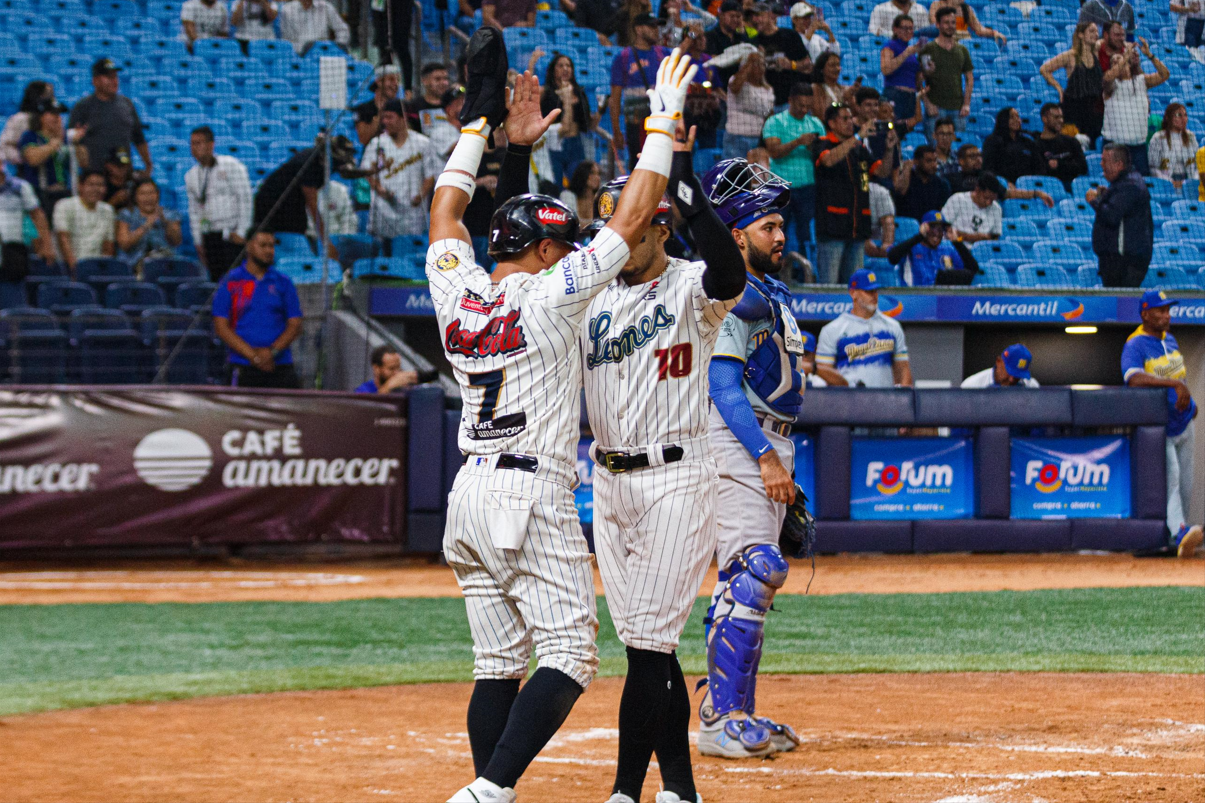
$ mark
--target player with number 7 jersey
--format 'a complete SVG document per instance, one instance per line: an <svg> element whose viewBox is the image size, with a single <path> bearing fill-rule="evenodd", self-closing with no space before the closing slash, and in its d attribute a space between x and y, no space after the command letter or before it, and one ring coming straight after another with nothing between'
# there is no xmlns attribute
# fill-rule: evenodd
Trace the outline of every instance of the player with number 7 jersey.
<svg viewBox="0 0 1205 803"><path fill-rule="evenodd" d="M498 263L491 275L476 264L463 215L476 188L474 181L489 131L503 121L513 141L532 144L558 116L540 114L538 80L528 74L518 77L504 116L497 106L508 90L497 83L506 73L504 42L495 29L476 32L467 51L469 85L462 117L468 122L436 186L426 271L444 346L465 400L458 441L465 460L450 492L443 550L464 594L474 646L474 689L467 724L477 778L449 800L513 803L515 782L559 727L597 670L597 621L590 554L577 517L572 492L577 483L576 446L580 421L581 365L576 335L591 298L616 276L650 220L665 189L672 156L672 133L695 69L677 50L662 63L650 100L654 112L646 122L649 134L628 195L610 223L587 249L577 250L578 220L573 210L549 196L523 194L506 201L492 216L489 252ZM533 653L539 667L521 690Z"/></svg>

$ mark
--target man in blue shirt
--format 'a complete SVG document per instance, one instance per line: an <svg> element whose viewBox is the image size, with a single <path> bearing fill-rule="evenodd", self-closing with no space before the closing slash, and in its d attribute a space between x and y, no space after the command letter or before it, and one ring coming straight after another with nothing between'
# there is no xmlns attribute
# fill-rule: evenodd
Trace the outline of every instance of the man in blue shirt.
<svg viewBox="0 0 1205 803"><path fill-rule="evenodd" d="M423 382L435 381L438 371L432 370L421 372L402 369L401 355L389 344L382 344L373 349L370 359L372 374L372 378L353 389L357 393L387 394L399 389Z"/></svg>
<svg viewBox="0 0 1205 803"><path fill-rule="evenodd" d="M1128 338L1122 354L1121 363L1124 380L1128 386L1166 388L1168 403L1168 416L1166 445L1167 511L1166 523L1172 538L1172 546L1181 558L1190 558L1203 541L1202 526L1189 526L1186 520L1193 480L1194 419L1197 413L1197 406L1186 384L1187 372L1184 359L1170 330L1170 307L1178 303L1159 290L1150 290L1143 294L1140 304L1141 325Z"/></svg>
<svg viewBox="0 0 1205 803"><path fill-rule="evenodd" d="M239 387L300 388L300 380L294 368L290 345L302 332L302 314L297 293L291 280L273 268L276 238L272 232L258 231L248 236L246 243L246 260L222 277L214 296L212 307L215 334L229 347L228 364L231 384Z"/></svg>
<svg viewBox="0 0 1205 803"><path fill-rule="evenodd" d="M970 284L978 268L977 261L963 242L946 239L951 226L940 211L928 211L923 215L919 233L887 250L887 259L893 266L904 263L903 280L908 286L930 286L936 284Z"/></svg>
<svg viewBox="0 0 1205 803"><path fill-rule="evenodd" d="M669 49L657 45L660 32L660 21L646 12L635 17L632 22L633 44L616 54L611 65L611 80L610 111L614 146L619 152L628 147L628 168L632 170L642 146L644 133L643 123L650 113L647 91L655 85L657 72L661 61L670 53Z"/></svg>

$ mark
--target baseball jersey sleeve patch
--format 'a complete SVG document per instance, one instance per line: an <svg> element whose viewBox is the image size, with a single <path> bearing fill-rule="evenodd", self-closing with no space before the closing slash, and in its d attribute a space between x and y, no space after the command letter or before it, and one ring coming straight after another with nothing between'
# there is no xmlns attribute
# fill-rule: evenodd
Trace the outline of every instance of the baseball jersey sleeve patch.
<svg viewBox="0 0 1205 803"><path fill-rule="evenodd" d="M451 270L459 266L459 259L455 253L444 253L437 258L436 263L437 270L444 271Z"/></svg>

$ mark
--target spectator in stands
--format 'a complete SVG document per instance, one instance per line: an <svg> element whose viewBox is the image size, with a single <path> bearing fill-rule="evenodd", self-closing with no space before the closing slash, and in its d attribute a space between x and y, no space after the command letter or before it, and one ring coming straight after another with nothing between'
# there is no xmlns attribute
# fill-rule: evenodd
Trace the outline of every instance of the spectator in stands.
<svg viewBox="0 0 1205 803"><path fill-rule="evenodd" d="M746 55L742 61L741 67L728 84L728 119L723 141L723 158L745 158L747 152L758 145L763 125L773 112L775 104L775 93L766 79L766 61L759 50Z"/></svg>
<svg viewBox="0 0 1205 803"><path fill-rule="evenodd" d="M34 113L30 129L20 137L19 146L21 161L18 171L21 178L31 184L37 193L42 210L51 215L55 202L71 195L72 161L73 157L72 146L67 144L61 114L67 110L54 100L42 100Z"/></svg>
<svg viewBox="0 0 1205 803"><path fill-rule="evenodd" d="M651 114L647 91L655 84L658 65L670 53L669 49L657 45L659 28L656 18L646 12L633 20L633 45L624 48L614 57L611 68L610 112L614 145L617 150L628 149L628 169L634 169L636 158L643 143L643 120Z"/></svg>
<svg viewBox="0 0 1205 803"><path fill-rule="evenodd" d="M103 166L106 182L104 201L116 210L125 209L134 203L133 193L138 180L135 176L131 159L128 150L124 148L116 148L109 154Z"/></svg>
<svg viewBox="0 0 1205 803"><path fill-rule="evenodd" d="M54 87L49 82L37 80L28 83L25 87L17 112L8 118L0 134L0 163L19 164L21 160L19 143L23 134L31 128L33 119L38 113L38 109L44 102L55 103Z"/></svg>
<svg viewBox="0 0 1205 803"><path fill-rule="evenodd" d="M274 268L276 237L272 232L251 230L246 234L246 259L220 280L212 302L214 333L228 347L227 368L230 385L239 387L300 388L301 382L294 368L290 346L302 332L302 313L296 288L289 278Z"/></svg>
<svg viewBox="0 0 1205 803"><path fill-rule="evenodd" d="M400 71L395 65L383 65L376 68L376 79L370 86L374 96L353 108L357 116L356 123L356 132L361 145L367 145L369 141L380 132L380 111L386 103L398 97L400 89Z"/></svg>
<svg viewBox="0 0 1205 803"><path fill-rule="evenodd" d="M1005 34L983 25L975 11L965 0L936 0L929 6L929 17L932 27L921 31L921 35L926 36L936 33L937 13L944 8L951 8L957 13L955 37L960 40L967 39L973 35L985 38L992 36L1002 49L1008 40Z"/></svg>
<svg viewBox="0 0 1205 803"><path fill-rule="evenodd" d="M280 24L280 37L290 42L298 55L305 55L314 42L332 40L342 47L347 47L350 36L350 30L333 5L327 0L291 0L283 4L279 12Z"/></svg>
<svg viewBox="0 0 1205 803"><path fill-rule="evenodd" d="M614 36L617 44L623 47L633 47L637 44L636 20L646 16L652 16L652 8L650 0L622 0L613 25ZM657 34L654 39L655 43L659 41L659 33L660 23L653 17L658 28Z"/></svg>
<svg viewBox="0 0 1205 803"><path fill-rule="evenodd" d="M857 76L853 85L844 85L840 83L841 65L841 54L830 51L825 53L817 60L812 74L813 92L812 100L813 104L812 113L818 118L823 118L828 108L834 105L844 105L853 109L856 104L856 91L862 87L862 76Z"/></svg>
<svg viewBox="0 0 1205 803"><path fill-rule="evenodd" d="M889 249L895 244L895 210L890 191L879 182L870 182L871 239L864 244L865 257L886 259Z"/></svg>
<svg viewBox="0 0 1205 803"><path fill-rule="evenodd" d="M536 0L483 0L482 7L483 24L503 29L513 27L535 27Z"/></svg>
<svg viewBox="0 0 1205 803"><path fill-rule="evenodd" d="M34 188L27 182L0 171L0 282L21 282L28 273L28 248L25 243L24 222L27 215L35 227L38 236L33 245L36 252L47 263L55 262L55 250L46 215L41 208Z"/></svg>
<svg viewBox="0 0 1205 803"><path fill-rule="evenodd" d="M1081 5L1078 22L1094 22L1103 32L1109 23L1115 22L1121 25L1126 36L1132 41L1136 25L1133 7L1125 0L1087 0Z"/></svg>
<svg viewBox="0 0 1205 803"><path fill-rule="evenodd" d="M319 207L322 211L323 223L328 236L356 234L359 228L359 222L354 209L349 191L345 185L337 181L330 181L319 192ZM312 216L307 213L307 223L306 236L316 240L319 238L317 225Z"/></svg>
<svg viewBox="0 0 1205 803"><path fill-rule="evenodd" d="M880 156L886 153L886 138L889 132L895 132L897 143L894 147L894 163L899 164L902 160L902 150L898 141L905 137L922 124L923 110L920 102L927 94L928 90L926 86L917 93L918 102L915 107L912 117L908 119L902 119L897 116L891 102L881 97L877 98L877 112L874 116L875 122L875 132L866 144L873 154ZM863 87L858 94L867 94L872 98L877 95L877 91L869 87Z"/></svg>
<svg viewBox="0 0 1205 803"><path fill-rule="evenodd" d="M1175 41L1193 51L1199 51L1193 56L1200 60L1205 54L1200 52L1203 40L1202 35L1205 30L1205 3L1200 0L1185 0L1181 2L1172 0L1169 4L1169 10L1178 16Z"/></svg>
<svg viewBox="0 0 1205 803"><path fill-rule="evenodd" d="M936 121L934 128L934 146L937 159L937 173L950 183L951 191L955 190L953 181L960 168L957 156L953 149L953 144L956 138L955 125L952 119L944 117Z"/></svg>
<svg viewBox="0 0 1205 803"><path fill-rule="evenodd" d="M386 104L381 115L383 131L368 144L362 157L361 168L375 173L368 179L373 192L368 225L369 233L385 240L405 234L421 234L428 230L429 222L425 200L433 190L435 181L443 166L427 136L409 130L401 100L395 99Z"/></svg>
<svg viewBox="0 0 1205 803"><path fill-rule="evenodd" d="M310 217L321 223L321 218L318 214L318 192L325 183L325 143L323 135L318 135L314 146L300 151L265 177L255 193L253 224L273 232L286 232L304 234ZM344 135L337 135L331 140L332 172L356 174L356 167L353 145Z"/></svg>
<svg viewBox="0 0 1205 803"><path fill-rule="evenodd" d="M229 36L229 15L225 0L186 0L181 7L180 17L187 47L192 53L194 43L199 39L212 38L225 38Z"/></svg>
<svg viewBox="0 0 1205 803"><path fill-rule="evenodd" d="M1089 147L1094 147L1103 122L1104 108L1103 93L1104 89L1103 69L1097 57L1097 47L1099 40L1096 24L1090 21L1078 23L1073 34L1071 49L1049 59L1042 64L1039 71L1045 81L1057 90L1067 123L1075 126L1089 141ZM1066 90L1054 80L1053 73L1060 69L1066 70Z"/></svg>
<svg viewBox="0 0 1205 803"><path fill-rule="evenodd" d="M1192 173L1195 156L1198 146L1195 134L1187 130L1187 109L1182 103L1174 102L1167 106L1163 116L1161 130L1152 137L1148 145L1148 159L1151 175L1160 179L1171 181L1179 192Z"/></svg>
<svg viewBox="0 0 1205 803"><path fill-rule="evenodd" d="M920 60L922 73L929 90L925 103L927 117L925 122L928 139L933 142L933 125L940 116L949 116L955 123L956 132L964 131L969 114L974 85L973 64L968 50L954 38L956 23L954 10L948 7L940 10L937 15L939 34L937 38L921 49Z"/></svg>
<svg viewBox="0 0 1205 803"><path fill-rule="evenodd" d="M1042 167L1041 173L1059 179L1063 184L1066 191L1070 193L1073 179L1088 173L1086 158L1078 138L1063 133L1064 117L1062 108L1057 103L1046 103L1041 108L1041 117L1043 129L1037 140Z"/></svg>
<svg viewBox="0 0 1205 803"><path fill-rule="evenodd" d="M1127 39L1124 26L1120 23L1110 22L1103 25L1101 41L1097 48L1097 57L1101 64L1102 71L1107 74L1113 67L1117 59L1125 58L1127 50Z"/></svg>
<svg viewBox="0 0 1205 803"><path fill-rule="evenodd" d="M278 15L279 8L276 2L269 0L235 0L231 8L231 25L233 29L233 35L243 48L244 53L248 53L248 42L256 40L276 39L276 32L273 24Z"/></svg>
<svg viewBox="0 0 1205 803"><path fill-rule="evenodd" d="M749 43L743 23L742 6L738 0L724 0L719 9L716 25L706 30L706 52L714 57L720 55L728 48L736 45ZM726 86L738 67L734 65L716 68L716 80L720 86Z"/></svg>
<svg viewBox="0 0 1205 803"><path fill-rule="evenodd" d="M844 282L861 268L865 241L869 239L871 229L868 186L872 175L885 180L892 172L892 154L895 143L894 131L888 134L888 152L883 160L876 161L862 143L873 131L873 121L868 121L855 136L854 115L847 106L834 105L827 108L823 119L828 134L811 145L815 161L816 201L817 273L821 282L829 283Z"/></svg>
<svg viewBox="0 0 1205 803"><path fill-rule="evenodd" d="M1198 200L1205 201L1205 144L1196 152L1195 158L1199 181L1198 194Z"/></svg>
<svg viewBox="0 0 1205 803"><path fill-rule="evenodd" d="M803 253L804 244L812 241L811 225L815 214L815 172L811 146L817 137L825 135L824 124L809 113L813 85L801 82L792 87L787 110L769 117L761 132L770 158L770 170L789 183L791 188L784 226L789 225L794 236L793 242L788 241L788 250Z"/></svg>
<svg viewBox="0 0 1205 803"><path fill-rule="evenodd" d="M1040 383L1031 376L1032 356L1028 348L1022 344L1015 344L1008 347L996 358L994 366L968 376L961 384L962 389L983 389L997 387L1023 386L1029 388L1038 388Z"/></svg>
<svg viewBox="0 0 1205 803"><path fill-rule="evenodd" d="M814 62L826 51L840 52L840 46L831 28L824 19L823 10L801 1L791 6L790 17L793 28L800 38Z"/></svg>
<svg viewBox="0 0 1205 803"><path fill-rule="evenodd" d="M593 221L594 201L601 183L601 170L597 163L589 161L582 161L577 164L568 182L568 188L560 193L560 200L578 213L579 228L583 228Z"/></svg>
<svg viewBox="0 0 1205 803"><path fill-rule="evenodd" d="M147 179L138 184L133 195L133 205L120 211L117 218L116 241L122 259L138 269L146 259L173 257L182 240L180 217L175 211L161 206L159 188L154 181Z"/></svg>
<svg viewBox="0 0 1205 803"><path fill-rule="evenodd" d="M1134 169L1130 160L1131 150L1122 144L1109 144L1103 148L1101 168L1110 185L1102 191L1089 189L1085 198L1096 212L1092 236L1093 250L1098 258L1098 270L1104 287L1139 287L1144 279L1152 257L1154 228L1149 192L1140 174Z"/></svg>
<svg viewBox="0 0 1205 803"><path fill-rule="evenodd" d="M124 147L128 152L131 144L135 146L143 162L147 176L151 174L153 166L142 123L132 101L119 93L119 73L121 69L111 58L101 58L92 65L93 92L76 103L70 113L68 129L82 128L83 133L79 141L87 154L86 167L100 170L111 152Z"/></svg>
<svg viewBox="0 0 1205 803"><path fill-rule="evenodd" d="M387 394L417 384L420 378L417 371L402 370L401 355L391 346L384 344L374 348L370 357L372 378L355 388L354 393Z"/></svg>
<svg viewBox="0 0 1205 803"><path fill-rule="evenodd" d="M421 94L409 104L420 113L425 110L441 108L441 103L443 95L450 86L448 70L445 64L438 62L431 62L423 66L421 73Z"/></svg>
<svg viewBox="0 0 1205 803"><path fill-rule="evenodd" d="M1015 107L1005 107L997 112L993 132L984 139L982 150L984 167L1007 180L1010 185L1015 185L1018 178L1023 175L1038 175L1044 172L1039 147L1032 137L1023 131L1020 113Z"/></svg>
<svg viewBox="0 0 1205 803"><path fill-rule="evenodd" d="M464 105L465 89L461 86L453 86L446 91L442 99L443 114L434 116L430 124L424 126L437 156L441 161L446 162L459 139L461 129L460 112Z"/></svg>
<svg viewBox="0 0 1205 803"><path fill-rule="evenodd" d="M214 133L207 125L194 128L190 135L190 150L197 163L184 176L192 238L201 262L215 281L233 267L242 250L244 242L243 232L251 227L253 204L248 171L242 162L232 156L214 153Z"/></svg>
<svg viewBox="0 0 1205 803"><path fill-rule="evenodd" d="M896 174L894 198L897 214L919 220L927 213L940 211L952 194L948 182L937 173L937 153L933 146L923 145L916 148L912 160L901 164L901 168Z"/></svg>
<svg viewBox="0 0 1205 803"><path fill-rule="evenodd" d="M751 41L764 52L768 82L774 89L775 106L782 106L789 101L790 88L793 84L806 77L804 73L811 59L811 54L798 33L791 29L778 27L778 17L768 3L758 1L750 6L758 35Z"/></svg>
<svg viewBox="0 0 1205 803"><path fill-rule="evenodd" d="M1140 47L1128 46L1126 59L1114 59L1114 65L1105 74L1105 110L1102 133L1105 143L1126 145L1130 150L1130 161L1141 176L1149 173L1147 150L1148 119L1150 110L1148 90L1165 82L1170 76L1168 69L1151 51L1145 39L1140 38ZM1157 72L1148 74L1143 73L1139 51L1154 64Z"/></svg>
<svg viewBox="0 0 1205 803"><path fill-rule="evenodd" d="M901 14L909 17L914 21L914 26L918 28L929 24L929 16L925 6L910 0L889 0L874 7L870 19L868 29L871 35L888 38L893 36L893 22Z"/></svg>
<svg viewBox="0 0 1205 803"><path fill-rule="evenodd" d="M918 234L890 248L886 259L894 266L903 264L902 278L906 285L916 287L939 285L970 285L979 265L963 241L948 239L952 229L939 211L928 211L920 219L921 223Z"/></svg>
<svg viewBox="0 0 1205 803"><path fill-rule="evenodd" d="M942 217L952 229L951 236L967 243L999 238L1002 233L1002 209L998 201L1005 197L1005 187L993 173L985 171L978 175L973 190L953 194L941 210Z"/></svg>
<svg viewBox="0 0 1205 803"><path fill-rule="evenodd" d="M914 22L907 14L898 14L893 21L891 38L880 52L880 66L884 79L884 95L893 105L897 115L904 118L911 117L915 110L919 68L918 54L923 46L920 41L913 43Z"/></svg>
<svg viewBox="0 0 1205 803"><path fill-rule="evenodd" d="M413 23L413 0L375 0L370 4L372 9L371 15L374 34L374 42L379 51L378 64L393 66L395 53L400 63L404 84L407 89L406 99L410 97L409 91L413 85L413 65L411 53L411 31ZM360 4L348 3L349 9ZM477 7L481 7L481 1L477 0ZM356 26L352 24L353 34Z"/></svg>
<svg viewBox="0 0 1205 803"><path fill-rule="evenodd" d="M852 308L824 326L819 335L815 360L817 373L829 386L872 387L912 386L913 380L905 337L900 323L878 310L878 290L882 286L873 270L858 270L849 281Z"/></svg>
<svg viewBox="0 0 1205 803"><path fill-rule="evenodd" d="M1124 381L1131 387L1166 388L1168 416L1166 434L1167 526L1172 548L1183 558L1190 558L1202 544L1203 532L1201 526L1189 526L1187 522L1192 491L1195 430L1194 420L1199 409L1188 388L1185 360L1170 329L1170 307L1179 303L1158 290L1149 290L1143 294L1140 303L1140 316L1142 323L1128 338L1122 352L1121 363Z"/></svg>
<svg viewBox="0 0 1205 803"><path fill-rule="evenodd" d="M572 175L577 164L585 159L586 140L590 132L596 128L588 94L577 82L575 64L569 56L557 53L549 63L541 91L541 111L546 115L559 108L561 113L557 121L560 126L559 133L560 149L551 153L555 181L558 186L563 186L564 177Z"/></svg>
<svg viewBox="0 0 1205 803"><path fill-rule="evenodd" d="M959 172L950 173L948 179L954 192L970 192L976 188L982 175L989 174L996 181L995 175L983 169L983 158L980 149L971 142L961 146L958 150ZM1055 207L1053 197L1041 190L1026 190L1001 185L1002 192L1001 199L1039 200L1049 208Z"/></svg>
<svg viewBox="0 0 1205 803"><path fill-rule="evenodd" d="M105 176L101 170L90 169L83 172L78 181L78 195L59 200L54 209L53 222L59 251L73 276L78 261L82 259L115 256L114 236L116 219L114 209L102 200L105 192Z"/></svg>
<svg viewBox="0 0 1205 803"><path fill-rule="evenodd" d="M827 387L827 383L816 373L816 361L817 337L809 331L802 331L803 344L802 349L803 353L799 368L804 377L804 381L808 387Z"/></svg>

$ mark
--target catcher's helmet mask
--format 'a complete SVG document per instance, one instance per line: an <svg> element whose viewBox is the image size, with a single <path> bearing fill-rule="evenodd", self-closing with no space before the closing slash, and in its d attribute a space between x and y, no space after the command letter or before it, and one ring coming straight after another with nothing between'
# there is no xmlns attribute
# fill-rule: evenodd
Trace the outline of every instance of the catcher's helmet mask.
<svg viewBox="0 0 1205 803"><path fill-rule="evenodd" d="M507 200L493 215L487 253L496 260L501 261L516 255L532 245L548 239L561 243L576 251L580 246L576 243L579 233L579 222L576 212L559 200L546 195L524 194Z"/></svg>
<svg viewBox="0 0 1205 803"><path fill-rule="evenodd" d="M781 212L789 203L790 184L766 168L741 158L734 158L720 161L705 174L702 184L705 193L723 222L733 229L745 228L759 219L768 215Z"/></svg>

